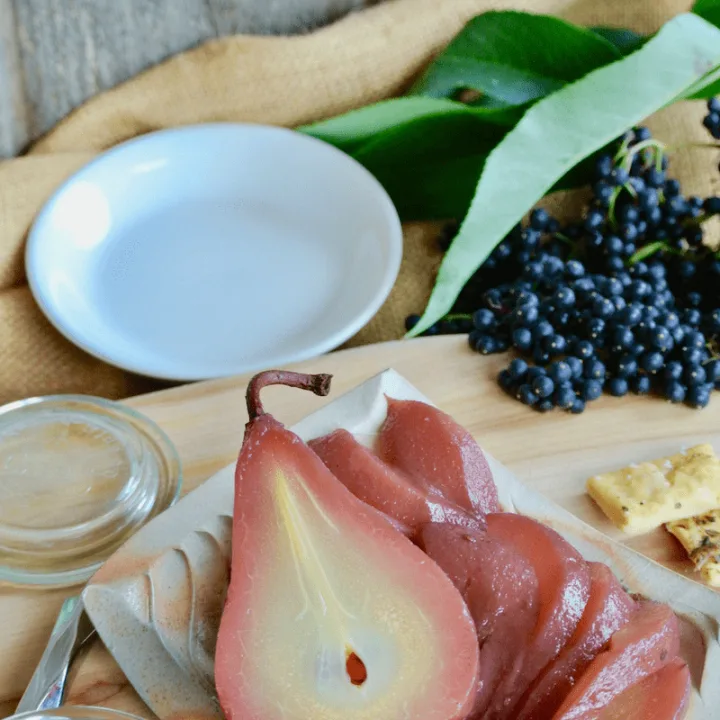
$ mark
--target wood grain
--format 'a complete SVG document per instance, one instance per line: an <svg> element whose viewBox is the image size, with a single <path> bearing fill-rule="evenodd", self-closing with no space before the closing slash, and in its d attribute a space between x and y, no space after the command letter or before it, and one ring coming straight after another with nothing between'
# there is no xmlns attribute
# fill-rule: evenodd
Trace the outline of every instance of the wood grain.
<svg viewBox="0 0 720 720"><path fill-rule="evenodd" d="M48 131L55 123L88 98L127 79L166 58L212 38L239 33L260 34L299 33L327 23L366 4L363 0L121 0L0 0L0 158L14 156L31 141Z"/></svg>
<svg viewBox="0 0 720 720"><path fill-rule="evenodd" d="M648 458L704 439L719 438L720 401L700 412L652 399L603 397L581 416L558 413L540 415L503 396L494 379L505 358L480 356L469 351L464 337L440 337L388 343L334 353L295 366L305 371L334 373L332 397L320 398L281 388L267 388L264 398L267 409L288 425L388 366L394 368L471 431L487 450L526 481L591 524L609 532L650 557L691 577L693 572L672 538L662 532L629 539L614 531L584 494L583 483L586 476L642 456ZM145 412L166 430L179 449L185 474L185 493L236 458L246 419L244 393L247 377L193 384L132 399L127 403ZM0 589L0 657L0 717L13 711L41 654L62 599L69 591L42 593ZM73 703L97 703L152 717L99 642L74 666L69 701Z"/></svg>
<svg viewBox="0 0 720 720"><path fill-rule="evenodd" d="M14 153L27 144L29 137L29 123L24 90L22 69L16 20L12 0L0 0L0 158Z"/></svg>

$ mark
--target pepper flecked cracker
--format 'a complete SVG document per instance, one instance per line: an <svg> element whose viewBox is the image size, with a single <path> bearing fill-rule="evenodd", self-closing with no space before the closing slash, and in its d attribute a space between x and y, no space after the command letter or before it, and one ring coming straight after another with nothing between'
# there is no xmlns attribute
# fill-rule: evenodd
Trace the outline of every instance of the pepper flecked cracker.
<svg viewBox="0 0 720 720"><path fill-rule="evenodd" d="M666 524L667 530L677 538L687 552L696 569L711 586L720 587L720 508L711 512Z"/></svg>
<svg viewBox="0 0 720 720"><path fill-rule="evenodd" d="M671 456L648 462L634 464L619 470L594 476L587 481L587 492L613 523L623 531L631 533L647 532L667 523L705 514L720 507L720 461L710 444L702 444Z"/></svg>

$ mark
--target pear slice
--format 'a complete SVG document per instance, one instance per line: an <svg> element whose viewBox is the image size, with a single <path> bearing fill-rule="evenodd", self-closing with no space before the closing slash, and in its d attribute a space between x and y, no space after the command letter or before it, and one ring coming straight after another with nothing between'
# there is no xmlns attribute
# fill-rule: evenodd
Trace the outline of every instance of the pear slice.
<svg viewBox="0 0 720 720"><path fill-rule="evenodd" d="M430 405L418 401L387 398L388 406L387 415L378 437L378 455L392 466L408 475L416 484L450 501L476 518L482 518L485 514L499 511L498 496L490 467L482 450L469 432L447 414Z"/></svg>
<svg viewBox="0 0 720 720"><path fill-rule="evenodd" d="M689 669L683 661L677 658L658 671L633 686L617 697L601 711L598 720L684 720L690 700L691 682Z"/></svg>
<svg viewBox="0 0 720 720"><path fill-rule="evenodd" d="M447 522L471 528L484 528L483 518L473 516L465 510L445 498L437 492L428 491L425 487L414 484L410 477L390 466L361 444L346 429L339 429L323 437L311 440L308 444L328 468L355 496L401 524L407 535L413 537L421 526L427 523Z"/></svg>
<svg viewBox="0 0 720 720"><path fill-rule="evenodd" d="M576 679L581 675L610 639L612 635L626 625L637 608L637 603L623 588L608 566L592 561L588 564L591 582L589 599L575 632L557 658L548 665L534 684L524 701L517 720L541 720L552 716L569 693Z"/></svg>
<svg viewBox="0 0 720 720"><path fill-rule="evenodd" d="M677 618L668 606L643 600L629 622L611 637L608 647L596 657L580 677L554 716L552 720L601 720L604 710L636 683L641 683L675 659L680 651L680 632ZM617 701L620 706L624 706L624 701Z"/></svg>
<svg viewBox="0 0 720 720"><path fill-rule="evenodd" d="M220 703L229 720L461 720L472 706L478 670L478 650L474 626L464 601L442 570L378 513L353 496L300 439L263 411L259 398L260 389L269 384L283 384L327 395L330 377L272 371L255 376L248 387L249 422L237 464L231 578L217 644L215 674Z"/></svg>
<svg viewBox="0 0 720 720"><path fill-rule="evenodd" d="M504 542L525 558L534 570L537 578L540 610L537 623L526 654L517 672L508 674L490 706L487 720L517 720L516 706L533 681L548 663L555 659L570 639L579 624L590 594L590 573L587 565L579 553L554 530L529 517L507 513L487 515L487 532L490 537Z"/></svg>
<svg viewBox="0 0 720 720"><path fill-rule="evenodd" d="M479 644L480 671L474 705L469 718L476 720L484 719L488 707L503 679L513 675L523 660L538 619L539 605L538 580L530 562L504 542L492 538L486 533L443 523L432 523L423 527L419 535L419 544L429 556L439 564L463 595L476 625Z"/></svg>

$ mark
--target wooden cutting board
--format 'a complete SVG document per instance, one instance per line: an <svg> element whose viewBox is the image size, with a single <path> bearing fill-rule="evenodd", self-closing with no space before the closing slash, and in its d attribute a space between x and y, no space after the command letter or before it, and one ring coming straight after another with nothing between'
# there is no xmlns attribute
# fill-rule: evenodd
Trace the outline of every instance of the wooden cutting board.
<svg viewBox="0 0 720 720"><path fill-rule="evenodd" d="M464 337L439 337L387 343L334 353L292 367L312 372L331 372L334 376L332 398L387 367L393 367L433 401L469 429L486 449L523 479L588 522L674 570L693 577L692 569L676 542L662 531L634 538L621 537L584 494L584 479L596 472L672 452L700 441L720 441L720 400L716 399L700 412L654 399L630 396L622 399L602 397L580 416L559 412L541 415L502 394L494 379L507 360L504 356L482 357L470 351ZM185 478L184 493L193 489L218 470L234 460L239 449L246 419L244 400L247 376L185 386L131 399L127 402L159 423L175 443L182 458ZM12 714L43 651L62 600L73 591L28 592L7 588L0 591L0 718ZM109 654L97 641L73 666L68 703L97 704L153 717L131 688ZM331 399L270 387L264 396L265 406L288 426Z"/></svg>

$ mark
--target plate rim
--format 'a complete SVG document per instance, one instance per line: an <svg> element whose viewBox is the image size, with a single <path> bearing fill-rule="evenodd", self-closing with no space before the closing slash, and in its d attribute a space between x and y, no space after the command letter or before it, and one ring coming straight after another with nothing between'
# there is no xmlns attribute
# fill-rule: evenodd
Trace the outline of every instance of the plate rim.
<svg viewBox="0 0 720 720"><path fill-rule="evenodd" d="M247 122L222 121L183 125L151 131L121 142L101 152L70 175L51 193L35 216L29 230L23 254L27 281L34 300L48 322L70 343L97 359L122 370L155 379L174 382L191 382L223 378L310 359L332 351L354 336L376 315L387 299L394 286L400 271L404 241L402 225L398 212L389 194L375 176L355 159L327 142L286 127ZM213 133L219 130L253 131L269 132L292 137L308 146L315 146L345 162L369 182L388 221L385 246L388 253L388 259L376 291L368 303L336 332L325 336L324 340L303 348L297 352L288 352L270 357L266 361L229 365L221 372L209 372L207 368L201 368L190 374L174 372L170 369L151 368L108 353L101 347L101 342L90 342L77 336L73 327L48 299L44 283L38 280L42 263L39 250L44 234L43 228L56 204L68 189L96 167L125 152L128 148L155 142L158 138L195 133Z"/></svg>

